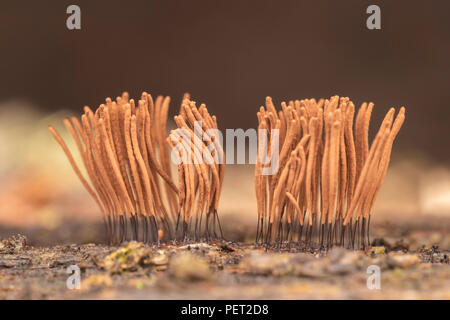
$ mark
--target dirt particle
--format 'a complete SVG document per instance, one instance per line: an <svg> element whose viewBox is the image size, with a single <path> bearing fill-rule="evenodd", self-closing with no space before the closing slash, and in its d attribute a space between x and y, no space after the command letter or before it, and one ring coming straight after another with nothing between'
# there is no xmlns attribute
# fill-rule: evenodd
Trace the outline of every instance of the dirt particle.
<svg viewBox="0 0 450 320"><path fill-rule="evenodd" d="M169 266L169 272L175 279L183 281L190 282L203 281L212 279L212 273L209 266L208 262L204 259L197 256L188 252L184 252L171 259Z"/></svg>

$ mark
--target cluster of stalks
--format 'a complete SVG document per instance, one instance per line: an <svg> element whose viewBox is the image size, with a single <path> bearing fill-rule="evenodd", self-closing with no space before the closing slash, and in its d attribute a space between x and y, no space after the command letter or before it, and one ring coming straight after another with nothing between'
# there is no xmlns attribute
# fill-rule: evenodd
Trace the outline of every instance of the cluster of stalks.
<svg viewBox="0 0 450 320"><path fill-rule="evenodd" d="M219 237L216 228L217 224L222 240L223 234L217 210L225 170L224 153L219 135L216 117L210 115L204 103L198 109L195 103L185 96L180 109L180 114L174 117L178 129L171 131L167 141L178 164L178 172L179 206L181 210L177 218L177 230L181 224L183 238L198 240L201 236L208 240ZM204 227L202 233L202 219Z"/></svg>
<svg viewBox="0 0 450 320"><path fill-rule="evenodd" d="M358 111L355 119L355 105L346 97L333 96L329 99L307 99L281 103L282 110L277 111L270 97L266 98L265 107L261 106L257 114L259 123L258 128L267 130L269 136L258 135L258 155L255 170L255 186L258 208L257 243L274 243L278 245L295 242L300 246L328 248L334 245L363 248L370 244L369 234L371 218L375 200L387 171L393 142L404 121L405 110L402 106L394 121L394 108L390 109L383 120L375 137L370 145L368 135L373 103L363 103ZM264 167L274 166L273 161L278 161L278 170L272 174L263 174ZM279 158L274 158L271 152L274 142L279 142Z"/></svg>
<svg viewBox="0 0 450 320"><path fill-rule="evenodd" d="M166 128L170 97L158 96L155 102L150 94L144 92L137 103L125 92L114 101L109 98L94 111L86 106L80 120L76 117L64 119L64 123L72 136L80 153L84 168L90 182L84 177L65 142L53 127L49 126L50 131L64 151L72 167L86 189L98 205L105 223L107 237L111 243L133 240L158 243L162 240L177 240L178 233L174 220L179 219L181 210L191 205L191 188L180 181L179 188L172 180L171 167ZM184 170L182 178L189 180L195 179L195 172ZM215 206L216 210L219 194L215 191ZM185 201L185 195L190 196L189 201Z"/></svg>

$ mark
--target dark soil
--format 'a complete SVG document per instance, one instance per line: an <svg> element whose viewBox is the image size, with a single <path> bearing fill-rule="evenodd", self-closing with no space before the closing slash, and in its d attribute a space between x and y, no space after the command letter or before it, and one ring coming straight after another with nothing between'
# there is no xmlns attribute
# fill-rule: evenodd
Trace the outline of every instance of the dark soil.
<svg viewBox="0 0 450 320"><path fill-rule="evenodd" d="M221 241L209 243L185 244L163 244L159 247L132 242L117 247L91 243L82 245L76 244L41 246L45 241L42 231L29 232L32 242L25 237L16 235L4 238L0 243L0 299L235 299L450 299L449 232L446 223L429 226L423 225L406 227L402 224L376 225L372 232L379 237L371 242L375 245L365 251L357 251L335 248L327 252L300 250L295 247L278 249L259 247L248 244ZM367 268L373 264L381 269L381 288L372 290L367 288ZM68 268L75 265L81 270L81 288L72 290L67 288ZM101 234L101 225L90 235ZM237 238L245 239L244 235L232 235ZM79 237L81 243L88 238ZM79 236L84 233L71 232ZM58 240L66 241L63 236Z"/></svg>

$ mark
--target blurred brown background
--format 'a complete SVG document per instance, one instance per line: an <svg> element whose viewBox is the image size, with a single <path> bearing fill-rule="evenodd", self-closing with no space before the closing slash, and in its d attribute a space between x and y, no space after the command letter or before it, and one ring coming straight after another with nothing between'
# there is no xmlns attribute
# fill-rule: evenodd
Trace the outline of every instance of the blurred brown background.
<svg viewBox="0 0 450 320"><path fill-rule="evenodd" d="M134 97L144 90L173 97L172 114L177 113L179 100L184 92L190 92L196 101L205 102L218 119L221 128L250 128L256 125L255 112L268 94L278 101L310 97L328 97L335 94L349 96L358 106L364 101L374 101L372 135L389 107L405 105L407 109L406 122L395 143L392 166L382 193L379 207L390 211L399 209L392 204L401 203L404 212L450 212L450 154L449 141L450 61L450 1L366 1L362 0L276 1L255 0L237 1L186 0L146 1L9 1L0 5L0 43L0 102L1 124L0 141L6 150L0 160L0 177L5 181L21 181L27 188L50 191L50 195L32 194L41 210L41 202L54 204L55 198L62 203L52 216L58 217L68 209L61 190L70 182L76 186L66 192L67 201L78 202L72 195L80 188L63 155L45 131L48 123L60 122L63 109L79 114L84 105L97 106L108 96L114 97L126 89ZM242 210L253 211L253 192L250 168L233 166L227 178L229 193L224 195L223 210L239 214ZM12 187L0 187L0 222L20 212L31 200L24 198L23 185L17 187L17 204L6 208L1 197L11 199ZM81 6L81 30L70 31L66 27L66 9L71 3ZM367 30L366 25L366 7L377 3L381 8L381 30ZM47 189L28 174L38 167L49 172L45 177L54 188ZM249 184L233 181L232 171L249 175ZM243 194L251 204L236 204L235 197ZM58 169L68 178L62 180Z"/></svg>
<svg viewBox="0 0 450 320"><path fill-rule="evenodd" d="M359 104L367 99L376 103L375 120L379 120L390 106L407 105L407 123L398 140L399 147L422 149L442 161L450 161L450 149L437 142L449 139L450 131L447 121L449 116L450 32L450 1L363 1L359 0L279 1L254 0L238 1L183 0L155 1L18 1L2 3L0 11L2 49L0 53L0 101L12 98L26 99L47 110L68 108L79 111L84 104L96 106L107 96L114 96L128 89L133 96L148 89L151 93L169 95L176 101L188 90L199 102L206 102L218 116L224 128L247 128L255 125L255 110L269 94L277 100L310 97L327 97L334 94L347 95ZM80 31L69 31L66 27L66 9L71 3L81 6L82 26ZM366 9L371 3L381 6L382 30L366 30Z"/></svg>

